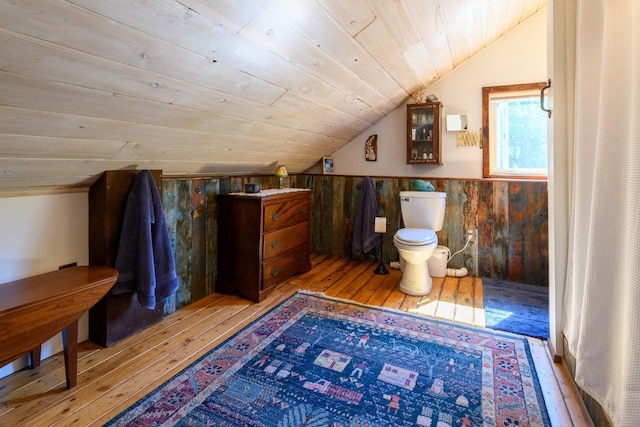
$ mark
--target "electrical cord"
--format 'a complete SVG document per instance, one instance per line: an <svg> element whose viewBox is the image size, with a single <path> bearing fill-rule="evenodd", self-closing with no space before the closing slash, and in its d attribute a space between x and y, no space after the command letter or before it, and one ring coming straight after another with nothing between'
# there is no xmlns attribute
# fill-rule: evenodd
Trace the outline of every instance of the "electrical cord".
<svg viewBox="0 0 640 427"><path fill-rule="evenodd" d="M468 270L464 267L463 267L459 269L449 268L447 270L447 276L458 277L463 277L467 275L468 274ZM466 240L465 244L462 249L450 255L447 260L447 263L456 255L464 251L468 246L472 239L468 236Z"/></svg>
<svg viewBox="0 0 640 427"><path fill-rule="evenodd" d="M448 258L447 263L456 255L464 251L468 246L471 241L471 238L467 237L466 242L462 249L454 253Z"/></svg>

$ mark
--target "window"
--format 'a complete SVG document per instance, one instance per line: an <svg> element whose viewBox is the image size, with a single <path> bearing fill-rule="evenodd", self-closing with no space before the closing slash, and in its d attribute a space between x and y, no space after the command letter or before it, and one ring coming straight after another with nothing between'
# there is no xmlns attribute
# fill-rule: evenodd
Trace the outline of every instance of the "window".
<svg viewBox="0 0 640 427"><path fill-rule="evenodd" d="M483 149L483 177L489 177L546 178L548 157L547 126L548 116L540 107L540 91L547 85L542 82L526 84L488 87L483 87L483 133L482 137Z"/></svg>

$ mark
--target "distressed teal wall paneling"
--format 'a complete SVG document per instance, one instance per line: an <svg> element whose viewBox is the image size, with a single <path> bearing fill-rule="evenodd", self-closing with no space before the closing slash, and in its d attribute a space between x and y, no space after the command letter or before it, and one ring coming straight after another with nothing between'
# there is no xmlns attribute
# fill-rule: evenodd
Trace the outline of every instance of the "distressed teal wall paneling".
<svg viewBox="0 0 640 427"><path fill-rule="evenodd" d="M475 228L479 235L478 222L478 210L479 208L478 185L477 181L464 180L463 183L463 189L465 196L462 209L463 215L463 242L466 241L466 228ZM478 238L468 246L469 250L463 253L464 265L470 272L478 272L479 244Z"/></svg>
<svg viewBox="0 0 640 427"><path fill-rule="evenodd" d="M189 180L175 181L176 201L176 213L175 238L176 244L175 248L176 262L176 266L179 276L184 279L176 293L176 308L178 309L190 304L192 301L192 282L193 278L192 257L193 253L192 238L192 228L193 226L192 213L193 208L191 195L192 191L192 181Z"/></svg>
<svg viewBox="0 0 640 427"><path fill-rule="evenodd" d="M489 181L478 182L478 198L477 215L478 243L476 247L478 254L478 275L482 277L493 277L493 230L495 221L494 218L492 202L493 198L493 184Z"/></svg>
<svg viewBox="0 0 640 427"><path fill-rule="evenodd" d="M525 186L525 192L526 208L523 220L524 244L523 252L524 262L523 282L532 284L547 285L549 281L548 248L548 194L546 186L538 185L540 186Z"/></svg>
<svg viewBox="0 0 640 427"><path fill-rule="evenodd" d="M217 262L217 238L218 234L217 219L217 208L216 195L220 193L220 179L209 179L205 181L205 185L206 227L205 258L206 272L206 294L208 295L215 292L215 284L217 280L218 273Z"/></svg>
<svg viewBox="0 0 640 427"><path fill-rule="evenodd" d="M163 191L162 197L166 223L171 243L174 253L174 259L176 256L176 232L177 218L176 199L178 195L177 191L175 189L176 181L163 181L162 187ZM163 312L165 316L176 311L176 298L175 294L173 294L165 299L164 302ZM180 286L180 287L184 287L185 274L177 270ZM176 259L176 270L178 267L178 262Z"/></svg>
<svg viewBox="0 0 640 427"><path fill-rule="evenodd" d="M393 236L398 228L399 211L400 205L399 200L399 196L394 180L379 179L374 179L376 188L377 201L378 201L380 216L385 217L387 221L386 233L383 237L383 260L386 264L395 259L396 248L393 245Z"/></svg>
<svg viewBox="0 0 640 427"><path fill-rule="evenodd" d="M439 231L439 244L448 247L452 254L463 248L464 244L464 205L466 200L466 196L463 190L463 181L450 181L445 184L444 190L447 194L446 198L445 219L443 230ZM450 260L449 268L461 268L464 264L466 252L462 252Z"/></svg>
<svg viewBox="0 0 640 427"><path fill-rule="evenodd" d="M524 239L523 230L523 223L525 211L527 207L525 203L523 186L518 182L513 182L509 184L509 192L508 197L509 201L508 210L508 253L507 280L509 280L521 283L523 278Z"/></svg>
<svg viewBox="0 0 640 427"><path fill-rule="evenodd" d="M312 206L312 251L323 253L333 253L333 244L332 240L334 227L333 214L333 203L334 199L333 192L333 177L317 176L314 180L312 189L314 190Z"/></svg>
<svg viewBox="0 0 640 427"><path fill-rule="evenodd" d="M207 272L206 269L206 257L200 256L194 256L194 254L206 254L206 248L207 226L206 222L207 216L206 207L206 196L204 180L200 179L191 181L191 232L190 236L191 240L191 294L189 300L196 301L207 296L206 281Z"/></svg>
<svg viewBox="0 0 640 427"><path fill-rule="evenodd" d="M493 182L493 212L495 220L494 224L492 241L486 243L493 247L493 277L507 280L508 273L509 234L509 225L508 212L509 214L508 182Z"/></svg>
<svg viewBox="0 0 640 427"><path fill-rule="evenodd" d="M458 268L464 265L473 276L490 277L544 286L548 286L548 232L547 187L545 182L519 182L475 180L429 179L436 189L447 193L444 229L438 232L439 244L449 247L452 253L463 247L466 227L478 228L478 241L454 258L449 266ZM165 302L165 315L215 291L217 275L217 195L244 190L244 182L258 182L265 189L278 187L278 179L272 176L230 177L204 179L170 179L164 181L163 202L180 281L180 290ZM284 187L313 188L312 207L312 251L352 258L353 224L363 177L324 175L295 175L284 178ZM397 251L393 245L393 235L402 224L399 191L412 190L411 178L395 178L373 177L380 215L387 218L387 229L382 246L384 263L399 260ZM356 258L375 260L379 255L376 247L371 253Z"/></svg>
<svg viewBox="0 0 640 427"><path fill-rule="evenodd" d="M342 227L338 226L329 230L332 234L331 238L332 242L332 252L341 252L345 250L345 247L348 243L348 239L345 239L345 235L349 233L348 224L352 224L351 221L347 221L347 213L345 209L345 202L349 202L345 198L345 194L349 186L346 182L349 179L345 177L339 177L339 179L333 179L333 184L332 188L333 196L333 204L331 212L333 216L333 224L342 225Z"/></svg>

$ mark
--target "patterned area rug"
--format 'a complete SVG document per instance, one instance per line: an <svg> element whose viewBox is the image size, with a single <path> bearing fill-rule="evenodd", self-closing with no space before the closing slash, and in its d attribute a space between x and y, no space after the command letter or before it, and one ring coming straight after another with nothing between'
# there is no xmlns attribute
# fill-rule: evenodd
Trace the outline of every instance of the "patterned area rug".
<svg viewBox="0 0 640 427"><path fill-rule="evenodd" d="M447 427L452 426L550 426L527 341L524 337L440 321L416 315L366 306L313 294L297 293L197 361L112 420L106 425L119 426L154 426L167 425L291 427L406 426Z"/></svg>
<svg viewBox="0 0 640 427"><path fill-rule="evenodd" d="M517 283L496 279L482 278L484 309L485 307L485 325L489 328L544 339L549 339L549 316L548 307L549 289L545 287Z"/></svg>

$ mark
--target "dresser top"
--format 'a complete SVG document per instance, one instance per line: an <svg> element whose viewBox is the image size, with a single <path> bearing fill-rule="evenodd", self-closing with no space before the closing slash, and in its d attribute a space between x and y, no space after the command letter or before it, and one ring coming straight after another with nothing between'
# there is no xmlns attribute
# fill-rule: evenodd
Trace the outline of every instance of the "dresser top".
<svg viewBox="0 0 640 427"><path fill-rule="evenodd" d="M281 189L264 189L257 193L253 193L237 192L229 193L229 195L239 196L260 197L267 197L282 194L298 192L310 192L310 189L298 188L283 188Z"/></svg>

